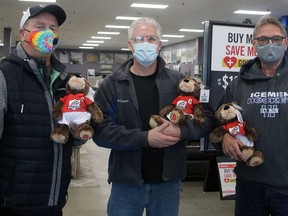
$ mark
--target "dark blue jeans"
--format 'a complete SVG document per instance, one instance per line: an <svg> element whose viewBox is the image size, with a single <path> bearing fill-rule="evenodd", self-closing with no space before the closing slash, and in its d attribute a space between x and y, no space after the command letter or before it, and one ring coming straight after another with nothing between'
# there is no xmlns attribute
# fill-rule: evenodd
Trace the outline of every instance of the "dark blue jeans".
<svg viewBox="0 0 288 216"><path fill-rule="evenodd" d="M26 216L22 214L20 214L14 213L9 211L5 209L5 210L0 208L0 216ZM63 215L62 211L58 213L57 213L54 215L52 216L62 216Z"/></svg>
<svg viewBox="0 0 288 216"><path fill-rule="evenodd" d="M180 192L180 181L169 181L164 183L154 184L145 184L141 185L120 183L112 183L112 187L110 196L108 204L108 216L142 216L145 208L146 208L146 216L178 216Z"/></svg>
<svg viewBox="0 0 288 216"><path fill-rule="evenodd" d="M288 216L288 196L270 190L264 187L245 181L237 179L236 186L236 193L235 212L235 216Z"/></svg>

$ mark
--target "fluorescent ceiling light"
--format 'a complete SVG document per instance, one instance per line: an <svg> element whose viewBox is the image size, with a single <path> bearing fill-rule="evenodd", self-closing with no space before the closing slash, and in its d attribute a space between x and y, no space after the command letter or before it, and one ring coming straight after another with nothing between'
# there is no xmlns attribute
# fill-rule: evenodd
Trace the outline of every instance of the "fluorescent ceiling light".
<svg viewBox="0 0 288 216"><path fill-rule="evenodd" d="M127 26L115 25L106 25L105 28L116 28L125 29L129 29L130 27L131 26Z"/></svg>
<svg viewBox="0 0 288 216"><path fill-rule="evenodd" d="M164 5L150 4L134 3L131 5L129 6L131 7L135 7L146 8L161 9L165 9L169 6L168 5Z"/></svg>
<svg viewBox="0 0 288 216"><path fill-rule="evenodd" d="M170 41L166 39L162 39L159 41L164 42L168 42Z"/></svg>
<svg viewBox="0 0 288 216"><path fill-rule="evenodd" d="M86 47L88 46L82 47L80 45L79 49L94 49L94 47Z"/></svg>
<svg viewBox="0 0 288 216"><path fill-rule="evenodd" d="M177 38L182 38L185 36L183 35L162 35L162 37L166 37Z"/></svg>
<svg viewBox="0 0 288 216"><path fill-rule="evenodd" d="M57 1L55 0L18 0L20 1L33 2L50 2L53 3L51 2L55 3Z"/></svg>
<svg viewBox="0 0 288 216"><path fill-rule="evenodd" d="M204 32L204 30L196 29L179 29L179 31L184 32Z"/></svg>
<svg viewBox="0 0 288 216"><path fill-rule="evenodd" d="M266 15L272 13L268 11L258 11L244 10L236 10L238 11L234 11L234 13L239 14L243 14L258 15Z"/></svg>
<svg viewBox="0 0 288 216"><path fill-rule="evenodd" d="M140 18L141 17L134 17L122 16L118 16L114 19L125 20L136 20Z"/></svg>
<svg viewBox="0 0 288 216"><path fill-rule="evenodd" d="M104 41L100 41L90 40L85 41L88 43L104 43Z"/></svg>
<svg viewBox="0 0 288 216"><path fill-rule="evenodd" d="M4 46L4 44L2 43L0 43L0 46Z"/></svg>
<svg viewBox="0 0 288 216"><path fill-rule="evenodd" d="M96 36L91 36L91 39L103 39L103 40L107 39L111 39L111 37L102 37L98 36L100 37Z"/></svg>
<svg viewBox="0 0 288 216"><path fill-rule="evenodd" d="M121 50L125 51L129 51L129 49L127 48L121 48Z"/></svg>
<svg viewBox="0 0 288 216"><path fill-rule="evenodd" d="M86 46L94 46L92 47L96 46L99 46L99 44L94 44L84 43L81 45Z"/></svg>
<svg viewBox="0 0 288 216"><path fill-rule="evenodd" d="M121 33L119 32L97 32L97 34L103 34L114 35L118 35Z"/></svg>

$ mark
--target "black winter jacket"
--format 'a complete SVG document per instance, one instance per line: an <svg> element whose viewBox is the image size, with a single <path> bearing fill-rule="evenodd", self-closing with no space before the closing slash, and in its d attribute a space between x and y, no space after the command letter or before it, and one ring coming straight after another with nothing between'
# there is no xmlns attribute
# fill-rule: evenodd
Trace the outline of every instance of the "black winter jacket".
<svg viewBox="0 0 288 216"><path fill-rule="evenodd" d="M256 167L249 167L243 162L237 162L237 167L234 169L238 179L251 182L283 194L288 195L288 135L287 131L288 113L288 64L285 56L282 62L278 67L273 77L268 77L263 74L259 58L248 61L245 65L243 65L237 78L232 81L228 86L221 100L219 105L229 102L237 102L243 109L243 118L249 126L254 127L258 133L258 139L254 144L255 149L262 151L264 155L265 159L264 163Z"/></svg>
<svg viewBox="0 0 288 216"><path fill-rule="evenodd" d="M104 114L104 120L96 130L97 130L93 139L100 147L111 148L109 164L109 182L118 182L143 183L141 171L141 160L142 148L146 148L148 144L148 131L141 131L142 126L134 84L130 74L130 68L133 63L133 58L124 63L109 76L105 78L96 94L95 101L100 107ZM186 140L191 139L195 140L209 133L214 127L214 115L212 109L208 106L204 105L206 109L206 121L202 124L195 123L194 120L188 121L181 126L181 135L183 139L177 144L164 149L163 164L163 171L162 176L163 180L180 180L184 178L186 174ZM156 77L156 83L159 94L159 109L172 103L173 99L178 96L178 87L179 81L184 75L176 71L171 70L165 67L165 61L160 57L157 58L158 69Z"/></svg>
<svg viewBox="0 0 288 216"><path fill-rule="evenodd" d="M35 60L28 58L19 43L16 50L7 58L2 61L0 65L0 75L5 77L0 82L0 88L6 90L7 96L1 95L0 104L0 119L4 118L4 122L0 131L3 131L0 143L0 208L30 216L52 216L61 211L66 202L66 197L71 175L71 166L70 162L72 150L72 139L65 145L54 143L50 140L50 133L54 126L51 116L53 104L61 97L65 96L65 85L68 78L67 73L63 73L65 66L52 57L51 61L53 69L57 70L56 75L57 78L53 81L52 96L44 83Z"/></svg>

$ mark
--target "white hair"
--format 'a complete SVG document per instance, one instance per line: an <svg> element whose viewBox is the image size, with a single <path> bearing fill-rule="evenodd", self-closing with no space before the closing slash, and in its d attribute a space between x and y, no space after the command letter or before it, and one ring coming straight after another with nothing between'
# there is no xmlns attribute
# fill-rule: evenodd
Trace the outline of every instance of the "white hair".
<svg viewBox="0 0 288 216"><path fill-rule="evenodd" d="M133 21L128 30L128 39L130 40L135 27L139 25L148 24L149 24L153 25L156 29L158 38L161 39L162 35L162 29L160 25L155 19L147 17L141 17L141 18L134 21Z"/></svg>

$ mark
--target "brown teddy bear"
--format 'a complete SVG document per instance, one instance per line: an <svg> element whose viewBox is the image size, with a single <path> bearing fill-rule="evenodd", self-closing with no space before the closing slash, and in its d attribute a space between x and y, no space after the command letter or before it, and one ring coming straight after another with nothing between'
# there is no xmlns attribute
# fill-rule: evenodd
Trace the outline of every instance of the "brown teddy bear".
<svg viewBox="0 0 288 216"><path fill-rule="evenodd" d="M264 162L264 157L262 152L254 150L254 142L257 140L258 136L255 128L248 126L246 122L243 121L241 113L242 109L240 106L235 103L227 103L218 108L215 114L216 117L219 121L221 125L215 129L209 134L209 138L212 143L217 143L222 141L224 135L227 133L240 140L245 145L240 149L244 155L245 159L247 165L253 167L259 165Z"/></svg>
<svg viewBox="0 0 288 216"><path fill-rule="evenodd" d="M179 96L173 100L171 104L161 109L159 115L152 115L149 122L151 128L161 125L163 122L161 117L170 120L174 124L182 124L186 120L190 119L194 119L198 123L203 123L205 120L205 112L202 105L199 101L200 92L202 83L201 81L195 78L187 77L180 80L178 88Z"/></svg>
<svg viewBox="0 0 288 216"><path fill-rule="evenodd" d="M51 133L51 139L56 142L64 144L66 143L69 137L69 132L71 124L75 127L76 125L76 136L83 140L89 140L93 135L94 131L90 124L90 118L97 123L100 123L103 119L103 114L99 107L94 103L93 94L95 93L89 84L85 79L79 77L73 76L69 80L66 85L66 89L67 95L59 100L55 106L52 113L53 117L57 122L55 127Z"/></svg>

